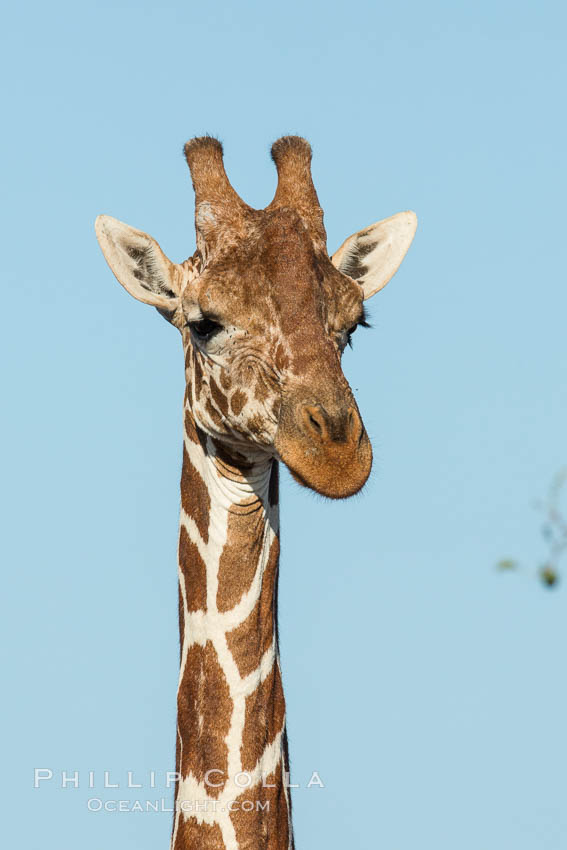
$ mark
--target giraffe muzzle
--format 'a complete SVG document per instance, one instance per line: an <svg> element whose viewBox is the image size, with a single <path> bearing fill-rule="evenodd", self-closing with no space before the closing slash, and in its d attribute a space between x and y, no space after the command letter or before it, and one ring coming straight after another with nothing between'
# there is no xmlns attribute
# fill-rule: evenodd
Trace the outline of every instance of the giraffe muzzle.
<svg viewBox="0 0 567 850"><path fill-rule="evenodd" d="M283 404L275 442L275 446L280 458L286 465L295 479L301 484L329 498L346 498L358 492L364 485L370 473L372 461L372 452L370 443L358 410L354 402L337 407L320 403L288 403Z"/></svg>

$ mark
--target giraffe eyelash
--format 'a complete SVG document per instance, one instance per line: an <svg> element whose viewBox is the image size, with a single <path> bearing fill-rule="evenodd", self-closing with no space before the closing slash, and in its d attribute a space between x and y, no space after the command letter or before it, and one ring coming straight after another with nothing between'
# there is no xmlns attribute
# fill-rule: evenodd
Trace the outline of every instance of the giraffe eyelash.
<svg viewBox="0 0 567 850"><path fill-rule="evenodd" d="M368 320L366 312L364 310L360 318L346 333L346 344L351 348L353 347L352 342L352 337L358 327L368 328L372 327Z"/></svg>

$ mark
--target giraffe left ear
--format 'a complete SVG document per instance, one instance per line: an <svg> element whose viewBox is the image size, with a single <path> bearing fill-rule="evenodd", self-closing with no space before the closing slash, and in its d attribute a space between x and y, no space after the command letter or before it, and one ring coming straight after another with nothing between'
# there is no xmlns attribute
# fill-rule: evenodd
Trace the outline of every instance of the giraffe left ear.
<svg viewBox="0 0 567 850"><path fill-rule="evenodd" d="M98 215L95 224L97 239L109 266L117 279L126 290L138 300L151 305L167 313L172 313L178 304L179 288L179 277L176 271L176 265L167 258L156 241L147 234L107 215Z"/></svg>
<svg viewBox="0 0 567 850"><path fill-rule="evenodd" d="M332 256L331 261L341 272L356 280L362 287L365 299L369 298L384 287L395 274L410 246L417 228L417 217L413 211L405 211L378 222L350 236Z"/></svg>

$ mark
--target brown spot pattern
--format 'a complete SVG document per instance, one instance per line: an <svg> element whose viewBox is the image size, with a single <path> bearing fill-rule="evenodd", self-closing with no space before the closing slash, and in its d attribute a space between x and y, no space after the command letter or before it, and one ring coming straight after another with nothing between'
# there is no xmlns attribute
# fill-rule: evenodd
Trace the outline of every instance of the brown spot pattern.
<svg viewBox="0 0 567 850"><path fill-rule="evenodd" d="M285 717L285 703L281 678L278 664L274 663L271 672L255 691L246 698L245 715L245 721L241 749L243 771L252 771L268 745L272 743L276 736L282 729Z"/></svg>
<svg viewBox="0 0 567 850"><path fill-rule="evenodd" d="M190 411L186 409L184 419L185 429L185 433L190 441L197 444L200 442L195 422L193 417Z"/></svg>
<svg viewBox="0 0 567 850"><path fill-rule="evenodd" d="M251 433L257 436L261 435L264 430L264 422L261 416L257 414L255 414L249 418L247 422L247 426Z"/></svg>
<svg viewBox="0 0 567 850"><path fill-rule="evenodd" d="M185 362L185 368L187 372L191 369L192 363L192 346L189 342L185 351L184 364Z"/></svg>
<svg viewBox="0 0 567 850"><path fill-rule="evenodd" d="M267 383L264 379L261 373L259 373L256 378L254 395L256 400L262 403L267 399L271 391L271 390Z"/></svg>
<svg viewBox="0 0 567 850"><path fill-rule="evenodd" d="M203 381L203 374L201 364L199 358L196 353L194 356L194 366L195 388L195 393L197 397L199 396Z"/></svg>
<svg viewBox="0 0 567 850"><path fill-rule="evenodd" d="M238 416L241 412L246 402L246 397L245 393L240 390L236 390L233 394L231 398L230 403L231 409L234 414Z"/></svg>
<svg viewBox="0 0 567 850"><path fill-rule="evenodd" d="M246 791L235 800L237 804L230 816L235 829L236 837L240 850L287 850L289 839L288 811L283 782L282 768L280 763L275 771L266 778L264 785L273 787L263 787L262 785ZM258 808L258 801L262 805L263 811Z"/></svg>
<svg viewBox="0 0 567 850"><path fill-rule="evenodd" d="M195 544L190 538L184 526L181 525L179 543L179 564L185 578L185 588L188 611L206 610L206 566Z"/></svg>
<svg viewBox="0 0 567 850"><path fill-rule="evenodd" d="M208 530L211 504L208 490L202 477L192 464L184 446L183 455L183 462L181 482L181 501L183 509L194 521L204 541L208 543Z"/></svg>
<svg viewBox="0 0 567 850"><path fill-rule="evenodd" d="M209 383L210 389L214 402L223 415L226 417L228 413L228 402L225 394L221 390L212 376L210 376Z"/></svg>
<svg viewBox="0 0 567 850"><path fill-rule="evenodd" d="M261 502L257 501L252 506L235 506L229 516L226 542L219 563L217 602L218 610L222 612L232 609L249 589L258 566L263 543L264 515Z"/></svg>
<svg viewBox="0 0 567 850"><path fill-rule="evenodd" d="M267 651L275 638L274 605L275 584L277 573L279 554L279 541L276 536L272 543L267 564L263 575L260 596L249 616L236 628L227 634L227 644L242 677L246 676L258 667L263 654Z"/></svg>
<svg viewBox="0 0 567 850"><path fill-rule="evenodd" d="M221 415L211 403L210 399L207 398L206 403L206 410L211 419L216 426L221 426L223 421Z"/></svg>
<svg viewBox="0 0 567 850"><path fill-rule="evenodd" d="M195 817L190 815L186 820L182 811L179 817L179 822L176 840L174 850L225 850L221 829L218 824L198 823Z"/></svg>
<svg viewBox="0 0 567 850"><path fill-rule="evenodd" d="M209 640L204 647L196 644L189 648L184 671L178 694L178 712L179 724L183 731L183 747L181 759L181 772L184 777L191 771L198 781L203 782L207 771L213 769L223 771L227 776L227 747L225 741L230 725L232 706L228 684L218 661L215 649ZM208 794L214 797L221 793L222 787L218 788L208 787Z"/></svg>

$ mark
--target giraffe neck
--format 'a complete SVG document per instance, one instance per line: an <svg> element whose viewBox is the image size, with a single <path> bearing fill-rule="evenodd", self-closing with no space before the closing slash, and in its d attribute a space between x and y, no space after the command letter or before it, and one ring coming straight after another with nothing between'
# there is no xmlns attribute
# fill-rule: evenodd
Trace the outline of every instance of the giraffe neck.
<svg viewBox="0 0 567 850"><path fill-rule="evenodd" d="M186 405L181 493L181 515L178 553L181 663L178 693L177 754L178 783L171 850L289 850L292 846L285 726L285 708L279 663L276 619L277 579L279 556L278 462L262 453L227 455L221 446L197 429L190 410Z"/></svg>

